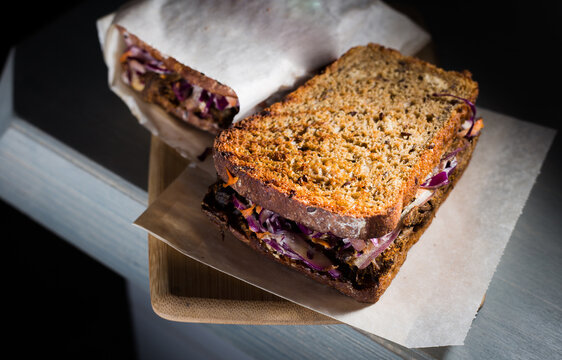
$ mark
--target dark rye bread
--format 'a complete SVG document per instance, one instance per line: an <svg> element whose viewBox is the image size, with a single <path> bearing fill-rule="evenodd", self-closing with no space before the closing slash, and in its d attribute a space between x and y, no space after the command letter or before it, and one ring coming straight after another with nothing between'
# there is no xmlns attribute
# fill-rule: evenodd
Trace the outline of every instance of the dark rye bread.
<svg viewBox="0 0 562 360"><path fill-rule="evenodd" d="M324 273L318 272L303 264L285 257L275 256L261 240L249 229L245 220L240 214L223 210L217 203L215 196L217 189L222 188L222 182L213 185L203 200L202 209L212 220L226 231L230 231L240 240L248 244L251 248L267 257L292 268L321 283L331 286L340 292L361 302L370 303L375 303L386 290L396 275L406 259L408 250L416 243L432 221L439 207L443 203L462 175L469 163L478 138L474 137L470 140L459 138L449 147L448 152L463 146L463 150L457 154L458 165L450 175L450 183L438 189L428 202L420 207L414 208L403 220L403 229L392 245L376 258L377 268L372 264L361 272L369 279L361 284L357 284L357 279L349 278L335 279ZM356 277L360 275L358 271Z"/></svg>
<svg viewBox="0 0 562 360"><path fill-rule="evenodd" d="M403 207L411 201L421 183L439 161L459 130L462 122L470 116L470 109L465 103L449 96L435 96L435 94L452 94L475 102L479 88L468 72L445 71L420 60L374 44L352 49L280 102L220 133L215 140L213 152L217 174L226 182L233 176L237 180L232 186L236 191L254 202L318 231L330 232L337 236L364 239L381 236L395 229Z"/></svg>
<svg viewBox="0 0 562 360"><path fill-rule="evenodd" d="M178 74L189 83L200 87L214 94L236 99L238 98L233 89L178 61L174 58L161 53L156 49L140 39L122 26L116 25L121 34L127 37L131 43L147 51L150 55L164 64L166 68ZM173 115L194 126L214 134L218 134L221 129L230 125L231 120L224 124L211 117L202 117L193 112L188 112L178 106L161 94L162 88L166 85L157 76L153 79L156 84L152 87L146 87L142 94L144 101L157 104Z"/></svg>

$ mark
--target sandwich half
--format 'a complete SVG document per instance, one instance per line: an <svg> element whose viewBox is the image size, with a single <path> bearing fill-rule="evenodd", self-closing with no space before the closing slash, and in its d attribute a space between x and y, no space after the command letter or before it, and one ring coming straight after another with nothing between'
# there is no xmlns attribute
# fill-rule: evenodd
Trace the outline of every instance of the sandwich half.
<svg viewBox="0 0 562 360"><path fill-rule="evenodd" d="M125 48L120 57L120 61L122 69L122 81L140 94L144 101L158 105L179 120L216 135L220 130L229 127L239 110L239 103L236 93L229 87L182 63L171 57L161 53L121 26L117 26L125 43Z"/></svg>
<svg viewBox="0 0 562 360"><path fill-rule="evenodd" d="M373 44L353 48L283 100L221 132L214 141L213 154L218 180L210 188L202 203L202 209L215 222L260 253L362 302L373 303L384 293L406 258L407 252L419 239L467 166L484 123L474 116L478 87L469 72L446 71L416 58L404 56L394 50Z"/></svg>

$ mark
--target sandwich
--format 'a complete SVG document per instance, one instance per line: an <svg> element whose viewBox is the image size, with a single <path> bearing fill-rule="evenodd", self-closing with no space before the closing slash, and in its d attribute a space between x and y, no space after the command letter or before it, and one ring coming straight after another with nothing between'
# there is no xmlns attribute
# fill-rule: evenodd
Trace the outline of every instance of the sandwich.
<svg viewBox="0 0 562 360"><path fill-rule="evenodd" d="M117 26L125 43L125 48L120 57L121 71L121 78L123 82L139 93L144 101L156 104L181 121L216 135L220 130L229 127L239 110L239 103L235 92L229 87L181 63L174 58L161 53L121 26Z"/></svg>
<svg viewBox="0 0 562 360"><path fill-rule="evenodd" d="M420 238L468 165L483 126L483 120L476 117L475 103L479 88L469 72L447 71L416 58L402 55L398 51L375 44L350 48L351 49L282 100L220 132L213 143L213 157L217 178L202 201L202 209L214 222L263 255L361 302L375 303L388 287L404 262L409 250Z"/></svg>

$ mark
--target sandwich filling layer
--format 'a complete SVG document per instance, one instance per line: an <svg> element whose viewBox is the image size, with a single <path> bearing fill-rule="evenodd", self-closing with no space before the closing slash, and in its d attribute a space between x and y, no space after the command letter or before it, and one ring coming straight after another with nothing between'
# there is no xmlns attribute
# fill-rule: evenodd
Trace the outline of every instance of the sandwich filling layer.
<svg viewBox="0 0 562 360"><path fill-rule="evenodd" d="M201 123L201 120L210 120L219 128L225 128L229 126L239 109L238 100L233 97L216 94L196 84L189 82L177 72L169 68L161 61L154 57L151 53L135 44L130 39L130 35L124 32L124 37L126 48L120 59L122 67L122 78L123 82L142 95L145 101L158 104L188 123Z"/></svg>

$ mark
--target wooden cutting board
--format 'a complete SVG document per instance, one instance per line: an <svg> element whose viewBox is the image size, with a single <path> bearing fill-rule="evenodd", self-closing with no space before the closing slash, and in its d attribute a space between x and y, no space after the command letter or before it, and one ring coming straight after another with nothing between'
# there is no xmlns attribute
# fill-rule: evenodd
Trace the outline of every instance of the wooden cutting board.
<svg viewBox="0 0 562 360"><path fill-rule="evenodd" d="M148 239L150 293L153 310L160 316L173 321L232 324L301 324L334 324L338 321L283 299L209 267L182 254L149 234ZM154 135L151 140L148 189L149 204L153 202L157 197L188 165L188 161ZM210 223L201 226L214 226Z"/></svg>

